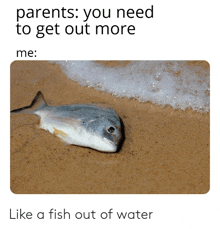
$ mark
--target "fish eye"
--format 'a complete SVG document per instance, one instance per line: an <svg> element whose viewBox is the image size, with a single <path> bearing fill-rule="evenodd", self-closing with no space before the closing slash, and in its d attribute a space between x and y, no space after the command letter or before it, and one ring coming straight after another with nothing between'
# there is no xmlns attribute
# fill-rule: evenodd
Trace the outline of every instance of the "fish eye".
<svg viewBox="0 0 220 229"><path fill-rule="evenodd" d="M116 127L112 126L107 128L107 132L112 134L113 133L115 132L115 128Z"/></svg>

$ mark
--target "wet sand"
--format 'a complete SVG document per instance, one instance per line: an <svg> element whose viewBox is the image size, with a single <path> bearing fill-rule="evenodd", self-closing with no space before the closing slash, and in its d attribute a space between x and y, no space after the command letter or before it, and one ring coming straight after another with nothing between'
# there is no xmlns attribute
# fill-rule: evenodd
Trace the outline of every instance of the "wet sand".
<svg viewBox="0 0 220 229"><path fill-rule="evenodd" d="M125 140L119 153L101 153L92 149L63 144L57 137L44 130L37 128L40 119L34 115L11 114L11 166L10 170L11 178L11 191L16 194L33 193L66 193L70 194L77 193L81 194L90 193L144 194L202 193L208 193L210 184L210 113L203 114L190 110L184 111L174 110L170 107L163 108L149 102L141 103L136 100L120 98L86 87L81 86L66 77L57 65L44 61L18 61L11 64L11 110L30 105L37 92L41 91L49 105L59 105L79 103L103 103L116 111L123 121L125 129ZM106 68L114 67L115 63L105 64Z"/></svg>

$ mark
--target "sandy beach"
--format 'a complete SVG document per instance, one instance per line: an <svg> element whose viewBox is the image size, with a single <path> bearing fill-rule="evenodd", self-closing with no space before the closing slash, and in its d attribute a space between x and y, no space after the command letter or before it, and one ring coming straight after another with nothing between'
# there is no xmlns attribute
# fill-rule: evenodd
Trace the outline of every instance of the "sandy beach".
<svg viewBox="0 0 220 229"><path fill-rule="evenodd" d="M117 98L113 95L98 91L92 88L84 87L66 77L57 65L44 61L16 61L11 64L11 110L30 105L37 92L41 90L48 105L59 105L79 103L102 103L114 109L124 122L125 140L119 153L102 153L92 149L63 144L57 137L44 130L38 128L39 119L36 115L11 114L11 142L10 159L11 163L10 174L12 192L18 194L43 194L47 193L56 194L164 194L189 194L194 193L201 194L208 193L210 186L210 113L200 113L189 109L185 111L175 110L169 106L164 108L149 102L139 102L133 99ZM117 66L118 62L102 62L106 68ZM120 63L121 67L126 66L129 62Z"/></svg>

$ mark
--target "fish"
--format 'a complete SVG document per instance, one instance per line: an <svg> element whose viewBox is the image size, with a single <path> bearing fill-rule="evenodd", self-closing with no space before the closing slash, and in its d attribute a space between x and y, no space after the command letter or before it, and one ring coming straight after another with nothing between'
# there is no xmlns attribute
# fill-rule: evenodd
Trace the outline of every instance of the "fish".
<svg viewBox="0 0 220 229"><path fill-rule="evenodd" d="M122 123L120 118L115 111L111 108L103 107L99 105L95 104L77 104L69 105L51 106L47 104L42 93L39 91L33 100L30 106L25 107L17 109L11 111L12 114L34 114L40 117L40 122L39 127L58 137L60 139L66 144L70 145L74 145L91 148L99 151L106 152L116 152L118 149L122 140L123 135L122 132Z"/></svg>

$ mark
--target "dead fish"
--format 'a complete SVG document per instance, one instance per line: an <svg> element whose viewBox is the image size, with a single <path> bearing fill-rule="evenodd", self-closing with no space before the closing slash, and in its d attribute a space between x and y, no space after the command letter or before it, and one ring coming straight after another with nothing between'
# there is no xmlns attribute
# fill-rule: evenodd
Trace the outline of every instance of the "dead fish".
<svg viewBox="0 0 220 229"><path fill-rule="evenodd" d="M39 127L55 135L61 139L64 143L69 144L92 148L100 151L109 152L116 152L120 143L122 139L121 126L121 121L119 117L113 109L91 104L79 104L71 105L51 106L47 105L41 92L38 92L36 96L30 106L25 107L11 111L11 113L30 114L34 114L40 116L40 123Z"/></svg>

